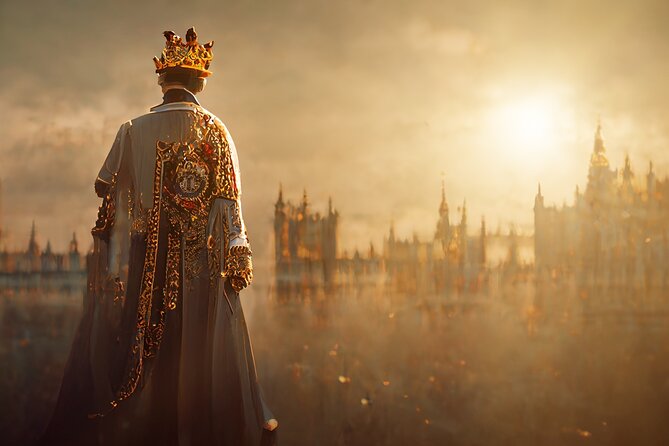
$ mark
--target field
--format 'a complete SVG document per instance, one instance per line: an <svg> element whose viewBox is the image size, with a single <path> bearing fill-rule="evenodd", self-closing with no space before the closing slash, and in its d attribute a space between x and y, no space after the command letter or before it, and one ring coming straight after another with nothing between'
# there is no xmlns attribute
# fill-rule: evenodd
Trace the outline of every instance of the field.
<svg viewBox="0 0 669 446"><path fill-rule="evenodd" d="M355 293L278 304L259 285L244 295L259 377L267 399L280 422L279 441L282 445L572 445L644 445L665 444L669 437L669 326L666 319L582 317L578 303L554 305L550 311L530 305L527 290L511 289L501 297L451 300L441 297L421 298ZM79 296L4 295L1 302L0 381L0 429L4 444L28 444L48 417L81 308ZM547 302L561 298L558 294L545 296Z"/></svg>

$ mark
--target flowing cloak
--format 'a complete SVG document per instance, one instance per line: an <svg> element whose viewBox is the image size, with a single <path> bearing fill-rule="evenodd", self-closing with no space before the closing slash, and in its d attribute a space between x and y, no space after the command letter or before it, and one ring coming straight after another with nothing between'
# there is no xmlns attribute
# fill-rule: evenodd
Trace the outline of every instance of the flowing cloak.
<svg viewBox="0 0 669 446"><path fill-rule="evenodd" d="M85 295L84 313L72 345L54 414L39 444L50 445L94 445L135 444L256 446L276 444L276 433L262 428L273 416L265 404L257 380L252 349L238 293L252 278L251 253L241 212L241 185L236 150L224 123L199 105L190 93L182 89L173 102L166 101L146 114L122 125L96 181L96 191L104 198L93 233L94 249L88 257L88 288Z"/></svg>

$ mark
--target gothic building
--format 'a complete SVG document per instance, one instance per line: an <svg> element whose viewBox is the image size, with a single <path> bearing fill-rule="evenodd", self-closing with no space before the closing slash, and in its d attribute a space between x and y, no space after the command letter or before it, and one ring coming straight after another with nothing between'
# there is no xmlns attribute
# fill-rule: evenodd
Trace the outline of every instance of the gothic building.
<svg viewBox="0 0 669 446"><path fill-rule="evenodd" d="M485 281L486 263L486 235L485 220L481 221L481 229L476 237L468 234L468 227L466 201L461 205L459 221L452 222L443 184L442 193L435 233L432 240L420 241L416 235L409 239L398 240L392 225L384 244L384 260L387 276L387 282L391 289L411 293L451 293L476 292L480 290Z"/></svg>
<svg viewBox="0 0 669 446"><path fill-rule="evenodd" d="M339 215L334 208L330 199L327 213L323 216L318 212L312 213L305 190L301 203L294 205L283 200L283 194L280 187L278 199L275 205L274 227L276 288L279 295L286 295L298 290L329 288L335 284L335 278L337 271L337 230Z"/></svg>
<svg viewBox="0 0 669 446"><path fill-rule="evenodd" d="M72 235L68 253L55 253L52 249L51 244L48 240L45 250L41 249L37 240L35 224L33 223L26 251L10 252L3 248L0 252L0 289L7 290L19 290L32 289L70 291L74 292L83 290L86 278L85 261L80 254L76 234Z"/></svg>
<svg viewBox="0 0 669 446"><path fill-rule="evenodd" d="M651 161L641 188L638 184L628 156L621 171L610 168L600 124L596 130L585 192L576 187L573 205L559 207L545 205L540 185L535 198L534 209L535 235L535 262L537 274L547 274L554 278L570 277L575 280L582 296L604 295L608 298L634 299L638 296L665 295L669 290L669 179L657 180Z"/></svg>
<svg viewBox="0 0 669 446"><path fill-rule="evenodd" d="M320 290L329 290L345 287L380 287L387 291L405 293L459 293L480 291L487 281L486 230L484 220L477 235L470 235L468 229L466 203L459 209L460 215L457 221L451 221L443 185L435 233L431 240L421 241L415 234L411 239L398 237L392 224L388 236L384 238L383 251L378 254L371 242L368 252L363 254L357 249L351 257L345 251L340 255L338 251L338 232L339 214L333 207L330 199L327 212L323 215L312 211L305 192L301 203L297 205L284 201L281 188L275 207L274 229L275 249L275 284L278 295L285 297Z"/></svg>

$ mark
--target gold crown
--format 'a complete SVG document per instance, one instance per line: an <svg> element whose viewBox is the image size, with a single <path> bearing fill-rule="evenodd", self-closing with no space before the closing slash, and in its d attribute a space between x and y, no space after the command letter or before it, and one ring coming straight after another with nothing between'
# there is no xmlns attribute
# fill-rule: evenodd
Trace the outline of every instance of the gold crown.
<svg viewBox="0 0 669 446"><path fill-rule="evenodd" d="M156 66L156 73L162 73L172 68L189 69L198 71L198 77L206 77L212 74L208 69L213 58L212 51L213 41L200 45L197 41L197 34L194 28L189 28L186 34L186 42L172 31L165 31L163 34L167 40L160 59L154 57L153 59Z"/></svg>

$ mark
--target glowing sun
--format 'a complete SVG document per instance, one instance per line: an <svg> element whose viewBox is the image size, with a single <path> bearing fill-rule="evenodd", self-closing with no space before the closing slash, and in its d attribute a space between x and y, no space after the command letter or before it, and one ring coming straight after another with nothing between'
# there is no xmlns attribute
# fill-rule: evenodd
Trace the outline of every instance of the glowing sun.
<svg viewBox="0 0 669 446"><path fill-rule="evenodd" d="M516 150L523 152L532 152L544 150L558 137L558 124L561 112L560 104L548 97L531 97L529 98L521 98L514 101L502 104L495 109L492 117L495 130L499 138L508 144L514 146Z"/></svg>

